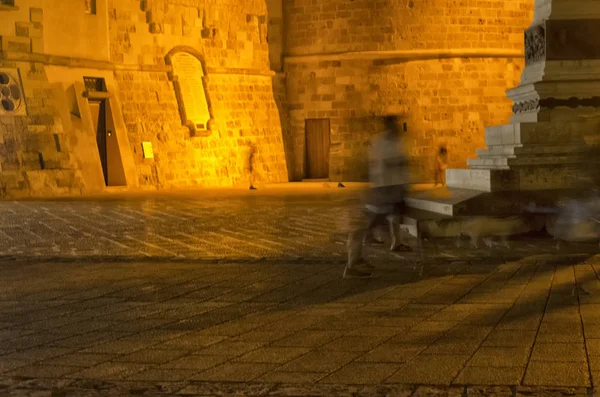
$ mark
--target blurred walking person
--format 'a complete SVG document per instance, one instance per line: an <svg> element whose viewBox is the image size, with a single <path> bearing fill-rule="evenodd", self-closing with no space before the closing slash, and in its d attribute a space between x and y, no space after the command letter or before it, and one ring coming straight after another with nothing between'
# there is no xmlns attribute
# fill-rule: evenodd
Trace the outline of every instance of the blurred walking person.
<svg viewBox="0 0 600 397"><path fill-rule="evenodd" d="M369 154L369 174L371 186L365 205L368 220L364 225L349 233L347 246L348 250L348 261L344 273L344 278L370 278L374 267L363 258L363 245L370 240L373 232L377 226L387 223L392 239L390 251L411 251L412 249L402 243L400 225L405 193L410 181L410 172L408 166L408 157L405 153L402 146L403 130L400 129L398 116L386 116L384 120L385 126L385 132L375 137L371 142Z"/></svg>
<svg viewBox="0 0 600 397"><path fill-rule="evenodd" d="M256 165L257 149L255 144L252 141L249 145L249 152L247 164L246 169L248 176L248 182L250 190L257 190L255 185L256 179Z"/></svg>

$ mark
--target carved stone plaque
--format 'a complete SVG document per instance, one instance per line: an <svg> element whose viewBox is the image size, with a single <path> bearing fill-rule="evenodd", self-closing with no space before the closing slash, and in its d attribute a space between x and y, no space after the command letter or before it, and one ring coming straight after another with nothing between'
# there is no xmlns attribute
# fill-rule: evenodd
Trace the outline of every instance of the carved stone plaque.
<svg viewBox="0 0 600 397"><path fill-rule="evenodd" d="M591 60L600 59L600 19L589 19L587 20L548 20L546 24L547 49L546 60Z"/></svg>
<svg viewBox="0 0 600 397"><path fill-rule="evenodd" d="M26 104L22 88L22 84L18 69L0 69L0 116L23 116L27 114Z"/></svg>
<svg viewBox="0 0 600 397"><path fill-rule="evenodd" d="M194 56L188 53L181 52L172 56L171 60L173 68L173 72L177 80L177 85L180 91L179 95L181 102L179 106L183 108L185 115L185 124L189 121L198 129L206 130L210 115L203 79L204 75L201 62Z"/></svg>
<svg viewBox="0 0 600 397"><path fill-rule="evenodd" d="M142 142L142 146L143 156L145 159L152 159L154 158L153 147L151 142Z"/></svg>
<svg viewBox="0 0 600 397"><path fill-rule="evenodd" d="M546 55L546 29L544 24L540 24L529 29L525 31L525 60L527 65L544 60Z"/></svg>

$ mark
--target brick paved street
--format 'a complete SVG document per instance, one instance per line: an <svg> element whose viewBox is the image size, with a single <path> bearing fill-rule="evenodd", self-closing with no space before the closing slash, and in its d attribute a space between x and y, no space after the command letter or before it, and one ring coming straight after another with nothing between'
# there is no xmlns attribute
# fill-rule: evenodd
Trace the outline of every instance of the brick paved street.
<svg viewBox="0 0 600 397"><path fill-rule="evenodd" d="M346 214L356 192L332 192L320 194L267 195L258 198L245 194L196 198L168 195L146 199L2 203L2 255L17 257L0 263L0 396L236 395L287 396L572 395L588 395L600 377L600 258L583 252L591 247L570 247L579 254L555 253L549 241L526 240L514 243L511 251L450 249L447 242L427 242L423 269L415 265L418 255L391 256L382 249L370 250L378 267L376 278L369 280L342 280L343 241L338 213ZM52 257L73 257L72 261L48 261ZM163 260L168 256L179 256L179 260Z"/></svg>
<svg viewBox="0 0 600 397"><path fill-rule="evenodd" d="M77 258L104 257L181 258L210 260L221 259L295 259L342 260L345 255L345 238L350 220L362 216L357 206L358 189L335 189L283 190L273 189L261 192L250 192L234 190L195 191L170 194L110 196L93 200L0 202L0 257L48 257ZM530 253L555 253L554 244L550 241L523 242L514 244L510 251L455 249L452 240L426 243L425 255L430 258L496 257L507 254L518 257ZM397 258L388 254L383 247L374 247L366 254L386 260ZM411 258L414 254L400 257Z"/></svg>

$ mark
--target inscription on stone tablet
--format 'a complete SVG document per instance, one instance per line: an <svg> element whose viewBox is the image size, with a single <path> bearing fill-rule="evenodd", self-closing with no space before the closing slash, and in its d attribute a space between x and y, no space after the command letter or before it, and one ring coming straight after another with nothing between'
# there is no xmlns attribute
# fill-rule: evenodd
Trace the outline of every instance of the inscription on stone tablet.
<svg viewBox="0 0 600 397"><path fill-rule="evenodd" d="M183 106L187 120L191 122L198 129L206 129L210 116L206 94L203 79L204 75L201 62L197 58L190 54L186 53L177 53L172 58L173 71L178 81L180 91L180 96L183 102Z"/></svg>

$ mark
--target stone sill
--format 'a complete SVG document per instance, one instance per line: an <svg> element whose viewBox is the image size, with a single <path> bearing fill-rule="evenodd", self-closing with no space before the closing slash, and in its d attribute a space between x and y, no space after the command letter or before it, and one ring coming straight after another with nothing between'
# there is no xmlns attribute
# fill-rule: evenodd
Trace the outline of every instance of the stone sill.
<svg viewBox="0 0 600 397"><path fill-rule="evenodd" d="M323 61L349 61L356 60L377 61L381 62L399 60L423 60L434 59L457 58L523 58L524 54L524 50L508 49L484 48L480 49L476 48L457 48L455 49L439 49L423 50L419 49L407 50L379 51L353 51L333 53L293 54L288 54L284 56L284 63L322 62Z"/></svg>
<svg viewBox="0 0 600 397"><path fill-rule="evenodd" d="M210 130L203 129L201 130L195 130L191 136L191 138L209 137L212 133Z"/></svg>
<svg viewBox="0 0 600 397"><path fill-rule="evenodd" d="M0 12L3 11L18 11L20 8L17 6L12 5L0 4Z"/></svg>

